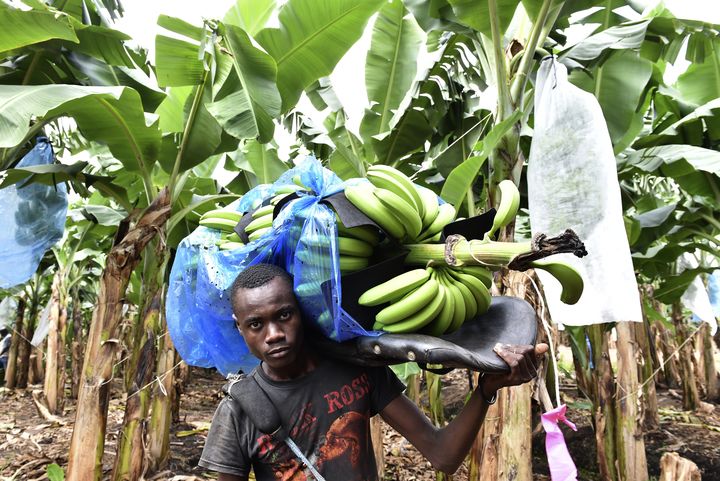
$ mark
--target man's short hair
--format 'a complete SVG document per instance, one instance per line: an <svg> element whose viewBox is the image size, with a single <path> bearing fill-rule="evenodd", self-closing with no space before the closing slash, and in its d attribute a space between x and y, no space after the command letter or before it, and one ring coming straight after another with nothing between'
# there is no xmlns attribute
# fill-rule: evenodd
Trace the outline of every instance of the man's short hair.
<svg viewBox="0 0 720 481"><path fill-rule="evenodd" d="M239 274L234 281L230 289L230 297L232 304L233 310L235 310L235 296L238 290L243 289L252 289L263 286L276 278L280 278L286 281L292 290L293 283L293 279L287 271L277 265L266 263L260 263L248 267Z"/></svg>

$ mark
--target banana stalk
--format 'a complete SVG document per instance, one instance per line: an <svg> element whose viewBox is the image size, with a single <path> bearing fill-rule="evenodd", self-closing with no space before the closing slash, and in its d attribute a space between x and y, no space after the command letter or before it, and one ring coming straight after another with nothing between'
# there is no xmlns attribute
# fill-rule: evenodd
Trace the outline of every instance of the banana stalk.
<svg viewBox="0 0 720 481"><path fill-rule="evenodd" d="M532 246L530 242L515 243L490 241L488 242L464 240L453 244L415 244L405 245L410 251L405 260L406 265L425 265L429 262L446 263L453 266L470 265L479 265L498 269L509 264L518 255L532 252Z"/></svg>
<svg viewBox="0 0 720 481"><path fill-rule="evenodd" d="M494 270L504 267L514 270L523 271L532 267L531 262L559 253L572 253L580 258L588 254L582 242L573 231L568 229L558 236L550 238L542 234L538 234L530 242L499 242L488 240L468 240L459 235L449 235L444 244L408 244L403 246L410 251L405 260L405 264L412 265L424 266L430 263L443 263L451 266L478 265Z"/></svg>

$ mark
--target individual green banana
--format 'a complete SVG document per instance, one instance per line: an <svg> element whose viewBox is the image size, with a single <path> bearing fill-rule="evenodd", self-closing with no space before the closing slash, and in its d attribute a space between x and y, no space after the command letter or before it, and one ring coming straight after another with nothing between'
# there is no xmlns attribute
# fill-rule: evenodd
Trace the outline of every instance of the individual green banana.
<svg viewBox="0 0 720 481"><path fill-rule="evenodd" d="M389 280L384 282L365 291L358 299L359 304L365 306L375 306L387 302L391 302L399 299L406 294L425 283L430 277L430 273L425 269L414 269L394 277Z"/></svg>
<svg viewBox="0 0 720 481"><path fill-rule="evenodd" d="M485 238L489 239L501 228L512 222L516 215L520 204L520 193L517 187L513 181L507 179L500 182L497 187L500 194L500 200L493 222L491 229L485 234Z"/></svg>
<svg viewBox="0 0 720 481"><path fill-rule="evenodd" d="M405 186L405 190L412 196L414 203L421 218L424 216L424 207L420 195L415 188L415 185L408 176L399 170L390 166L381 164L375 164L370 167L367 172L374 172L372 173L382 172L386 173L396 180L396 182Z"/></svg>
<svg viewBox="0 0 720 481"><path fill-rule="evenodd" d="M437 215L430 225L422 231L419 237L421 241L434 236L438 233L442 231L445 226L455 220L456 212L455 208L449 203L445 203L439 206Z"/></svg>
<svg viewBox="0 0 720 481"><path fill-rule="evenodd" d="M431 277L426 282L403 297L378 312L375 319L382 324L388 325L402 320L416 313L428 304L437 294L439 290L439 285L437 281Z"/></svg>
<svg viewBox="0 0 720 481"><path fill-rule="evenodd" d="M369 264L369 259L366 257L361 257L341 255L339 257L339 265L340 269L343 274L348 273L354 272L366 268Z"/></svg>
<svg viewBox="0 0 720 481"><path fill-rule="evenodd" d="M477 314L485 313L489 309L491 301L491 297L487 288L480 279L476 278L475 276L450 269L448 270L449 274L469 288L475 299L477 304Z"/></svg>
<svg viewBox="0 0 720 481"><path fill-rule="evenodd" d="M299 189L300 191L302 186L298 185L293 185L288 184L277 187L275 190L275 195L281 194L285 195L298 191Z"/></svg>
<svg viewBox="0 0 720 481"><path fill-rule="evenodd" d="M439 212L439 204L437 196L431 189L422 186L415 185L415 187L420 196L423 203L423 218L422 216L423 230L430 226L437 216Z"/></svg>
<svg viewBox="0 0 720 481"><path fill-rule="evenodd" d="M459 290L464 300L464 304L466 309L466 313L465 318L463 322L473 318L477 315L478 311L478 305L475 297L469 288L464 284L448 274L447 273L447 277L451 283L452 282L453 286Z"/></svg>
<svg viewBox="0 0 720 481"><path fill-rule="evenodd" d="M272 214L268 214L257 218L248 224L245 228L245 232L249 234L259 229L267 228L272 226L273 220Z"/></svg>
<svg viewBox="0 0 720 481"><path fill-rule="evenodd" d="M493 283L493 272L486 268L487 267L466 265L459 268L461 272L472 275L477 278L481 280L487 289L490 289Z"/></svg>
<svg viewBox="0 0 720 481"><path fill-rule="evenodd" d="M272 215L273 212L275 207L273 204L267 204L269 205L262 206L257 209L253 211L251 215L253 219L258 219L256 218L262 217L266 215Z"/></svg>
<svg viewBox="0 0 720 481"><path fill-rule="evenodd" d="M221 237L222 241L235 242L242 242L242 241L240 237L237 233L233 231L232 233L223 233Z"/></svg>
<svg viewBox="0 0 720 481"><path fill-rule="evenodd" d="M390 324L385 324L382 329L391 333L403 333L416 332L420 330L431 322L436 318L443 307L445 303L445 290L438 289L437 294L422 308L399 322Z"/></svg>
<svg viewBox="0 0 720 481"><path fill-rule="evenodd" d="M422 230L422 220L417 210L410 204L403 200L400 196L389 190L381 188L374 188L374 194L380 201L401 223L405 227L407 235L411 240L416 239Z"/></svg>
<svg viewBox="0 0 720 481"><path fill-rule="evenodd" d="M248 233L248 238L250 242L254 241L258 239L266 233L271 230L271 227L267 227L265 228L261 228L256 230L249 234Z"/></svg>
<svg viewBox="0 0 720 481"><path fill-rule="evenodd" d="M345 255L361 257L370 257L373 253L373 246L362 240L342 236L338 236L338 249L340 254Z"/></svg>
<svg viewBox="0 0 720 481"><path fill-rule="evenodd" d="M455 331L464 323L467 318L467 310L465 298L459 288L454 283L452 279L443 271L440 273L446 285L449 294L453 296L455 309L453 313L453 318L451 323L447 328L445 332L450 333Z"/></svg>
<svg viewBox="0 0 720 481"><path fill-rule="evenodd" d="M378 245L380 241L380 235L376 228L368 225L363 225L350 228L344 226L338 219L337 226L338 235L342 235L348 237L353 237L364 241L374 247Z"/></svg>
<svg viewBox="0 0 720 481"><path fill-rule="evenodd" d="M562 261L540 260L531 262L531 266L537 269L541 269L549 273L559 281L562 287L560 299L563 303L572 305L578 302L584 290L584 281L581 275L576 268L568 263Z"/></svg>
<svg viewBox="0 0 720 481"><path fill-rule="evenodd" d="M381 170L376 170L371 167L367 173L367 178L375 187L387 189L400 197L410 205L417 210L419 209L411 192L408 190L407 183L397 181L393 176Z"/></svg>
<svg viewBox="0 0 720 481"><path fill-rule="evenodd" d="M373 193L374 187L370 184L360 184L346 187L345 194L348 200L356 207L376 223L391 237L397 240L401 240L405 235L405 229L395 216L391 214Z"/></svg>
<svg viewBox="0 0 720 481"><path fill-rule="evenodd" d="M242 242L238 242L226 241L219 244L219 249L222 250L234 250L242 247L246 245Z"/></svg>
<svg viewBox="0 0 720 481"><path fill-rule="evenodd" d="M235 221L235 225L239 222L243 215L243 213L226 209L214 209L203 214L200 219L201 221L210 218L218 218Z"/></svg>
<svg viewBox="0 0 720 481"><path fill-rule="evenodd" d="M234 229L237 224L237 221L231 220L225 218L213 217L208 217L199 221L199 224L206 227L220 230L227 233L231 233L234 232Z"/></svg>
<svg viewBox="0 0 720 481"><path fill-rule="evenodd" d="M276 205L284 198L289 194L284 193L282 194L278 194L274 196L270 199L270 204L274 206L275 205Z"/></svg>
<svg viewBox="0 0 720 481"><path fill-rule="evenodd" d="M444 301L440 310L433 320L423 328L423 333L433 336L439 336L446 332L452 323L454 318L455 303L455 299L454 295L447 286L445 280L438 275L436 278L441 286L439 288L442 293Z"/></svg>

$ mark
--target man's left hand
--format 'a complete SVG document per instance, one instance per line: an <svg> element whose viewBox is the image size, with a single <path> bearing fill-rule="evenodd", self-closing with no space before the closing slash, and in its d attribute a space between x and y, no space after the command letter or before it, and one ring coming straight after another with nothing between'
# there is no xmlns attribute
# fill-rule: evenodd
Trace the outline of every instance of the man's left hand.
<svg viewBox="0 0 720 481"><path fill-rule="evenodd" d="M509 372L501 373L485 374L482 381L483 392L483 396L491 396L494 392L503 387L513 386L523 384L533 379L537 376L539 366L549 347L546 343L540 343L535 346L527 345L517 345L497 344L494 349L497 355L505 361L510 368Z"/></svg>

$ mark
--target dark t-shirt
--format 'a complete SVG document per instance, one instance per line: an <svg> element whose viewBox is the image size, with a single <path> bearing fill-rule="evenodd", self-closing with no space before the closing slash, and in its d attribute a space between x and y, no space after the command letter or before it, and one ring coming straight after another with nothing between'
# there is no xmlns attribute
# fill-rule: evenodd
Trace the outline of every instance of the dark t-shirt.
<svg viewBox="0 0 720 481"><path fill-rule="evenodd" d="M269 379L259 367L252 372L279 411L283 425L308 459L326 480L362 481L378 479L370 435L369 419L402 393L404 386L389 368L368 368L350 365L332 360L322 360L314 370L299 379L279 382ZM214 471L243 476L248 475L252 466L257 480L310 480L315 479L282 440L262 433L247 418L236 401L226 395L217 408L199 464Z"/></svg>

